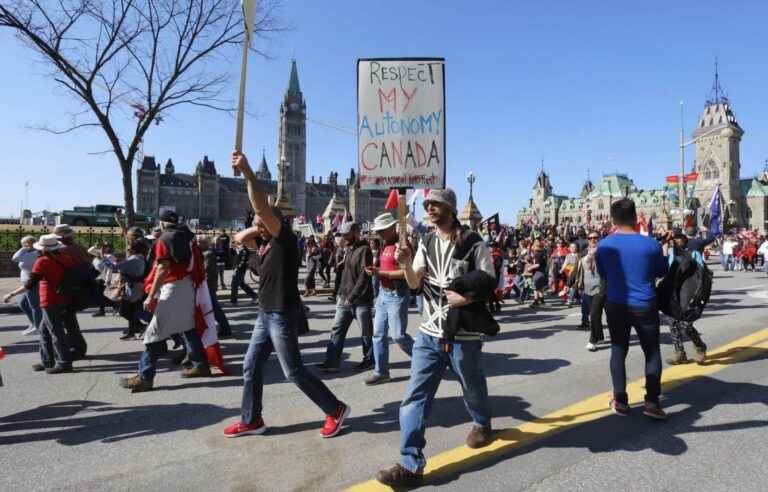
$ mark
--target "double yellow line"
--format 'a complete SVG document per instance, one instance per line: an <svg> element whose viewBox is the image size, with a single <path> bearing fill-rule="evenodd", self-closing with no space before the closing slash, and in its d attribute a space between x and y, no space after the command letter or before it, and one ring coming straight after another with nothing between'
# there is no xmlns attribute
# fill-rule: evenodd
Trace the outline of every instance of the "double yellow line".
<svg viewBox="0 0 768 492"><path fill-rule="evenodd" d="M510 451L582 424L596 420L610 414L608 403L612 396L612 392L605 392L591 397L514 428L506 429L498 433L494 442L484 448L474 449L463 446L438 454L429 460L425 471L424 482L429 483L430 479L451 475L491 460ZM663 389L667 392L693 379L717 372L733 364L758 357L768 351L768 327L720 347L708 354L708 359L705 365L690 364L673 366L665 369L662 379ZM644 391L644 379L639 379L628 384L627 391L630 397L629 404L636 404L643 401ZM392 489L373 480L350 487L347 492L387 491Z"/></svg>

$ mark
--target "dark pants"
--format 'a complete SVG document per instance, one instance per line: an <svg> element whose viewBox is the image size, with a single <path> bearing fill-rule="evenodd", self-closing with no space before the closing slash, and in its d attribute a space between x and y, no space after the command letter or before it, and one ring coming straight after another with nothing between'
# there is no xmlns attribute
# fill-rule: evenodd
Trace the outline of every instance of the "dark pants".
<svg viewBox="0 0 768 492"><path fill-rule="evenodd" d="M226 265L224 264L217 264L217 268L221 289L226 289L226 286L224 280L224 274ZM213 292L212 295L215 295L215 292Z"/></svg>
<svg viewBox="0 0 768 492"><path fill-rule="evenodd" d="M585 294L582 294L581 303L581 327L589 327L590 317L590 313L592 308L593 302L593 296Z"/></svg>
<svg viewBox="0 0 768 492"><path fill-rule="evenodd" d="M122 301L120 308L120 315L128 321L128 327L124 334L129 335L134 335L143 332L143 326L140 322L140 314L143 308L143 299L140 299L134 302Z"/></svg>
<svg viewBox="0 0 768 492"><path fill-rule="evenodd" d="M211 300L215 319L218 325L218 332L221 334L225 334L231 333L231 329L229 323L217 297L215 295L211 295Z"/></svg>
<svg viewBox="0 0 768 492"><path fill-rule="evenodd" d="M48 368L56 366L66 368L72 367L72 351L69 345L67 337L65 333L65 308L61 306L50 306L42 309L42 321L40 329L40 346L39 348L42 365Z"/></svg>
<svg viewBox="0 0 768 492"><path fill-rule="evenodd" d="M235 271L235 272L231 281L231 302L236 304L238 296L239 289L243 288L242 289L251 299L255 299L257 296L253 289L249 286L245 280L245 273L246 273L244 269L239 269Z"/></svg>
<svg viewBox="0 0 768 492"><path fill-rule="evenodd" d="M595 344L604 340L604 328L602 320L604 308L605 308L605 294L597 294L592 297L589 315L590 338L589 342Z"/></svg>
<svg viewBox="0 0 768 492"><path fill-rule="evenodd" d="M372 310L372 306L365 304L346 306L340 301L336 306L335 317L330 339L327 348L325 362L330 367L339 367L347 333L350 326L353 320L356 318L361 329L362 348L363 354L362 361L373 361L373 348L372 341L373 335Z"/></svg>
<svg viewBox="0 0 768 492"><path fill-rule="evenodd" d="M328 265L321 265L319 270L318 272L325 285L331 284L330 283L330 266Z"/></svg>
<svg viewBox="0 0 768 492"><path fill-rule="evenodd" d="M301 314L296 310L288 312L260 312L253 331L243 365L242 423L253 424L261 417L263 389L263 367L272 352L276 352L277 357L286 378L295 385L327 415L335 414L340 402L321 380L307 370L302 362L296 330Z"/></svg>
<svg viewBox="0 0 768 492"><path fill-rule="evenodd" d="M156 373L157 360L168 353L167 345L165 340L162 341L145 344L145 351L141 354L139 362L139 375L142 380L147 381L153 381ZM199 335L194 328L182 334L182 336L185 346L187 357L194 367L199 368L207 367L208 365L203 346Z"/></svg>
<svg viewBox="0 0 768 492"><path fill-rule="evenodd" d="M305 291L311 291L315 290L316 275L317 269L314 265L308 270L305 282Z"/></svg>
<svg viewBox="0 0 768 492"><path fill-rule="evenodd" d="M691 340L697 351L706 351L706 345L701 338L699 332L696 330L691 322L679 320L681 321L674 321L671 326L670 331L675 349L678 352L684 352L684 336L687 336Z"/></svg>
<svg viewBox="0 0 768 492"><path fill-rule="evenodd" d="M630 306L605 302L609 330L611 337L611 353L610 368L615 400L625 403L629 402L626 390L626 375L625 360L628 353L631 328L635 329L645 356L646 391L645 401L658 404L661 391L660 383L662 370L660 350L660 325L658 311L655 306L648 308L638 308Z"/></svg>
<svg viewBox="0 0 768 492"><path fill-rule="evenodd" d="M340 286L343 270L343 268L341 268L336 270L334 280L334 285L333 296L335 299L338 295L338 293Z"/></svg>
<svg viewBox="0 0 768 492"><path fill-rule="evenodd" d="M67 342L73 354L74 358L83 358L87 352L87 344L81 332L77 316L77 312L73 307L67 306L64 310L64 324L66 332Z"/></svg>

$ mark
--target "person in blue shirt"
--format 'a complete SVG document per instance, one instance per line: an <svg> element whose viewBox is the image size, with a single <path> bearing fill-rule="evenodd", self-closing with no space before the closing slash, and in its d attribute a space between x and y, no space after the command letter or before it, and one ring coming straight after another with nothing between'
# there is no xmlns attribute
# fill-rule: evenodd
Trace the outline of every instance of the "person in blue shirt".
<svg viewBox="0 0 768 492"><path fill-rule="evenodd" d="M626 197L611 204L611 216L617 231L600 242L596 255L598 272L606 283L606 300L605 307L611 340L611 352L610 369L614 395L609 405L617 415L626 416L631 414L626 391L626 375L625 360L628 352L631 327L635 329L645 356L646 390L643 412L646 416L657 419L663 419L667 416L660 406L661 378L660 324L655 289L656 279L664 276L669 268L660 244L652 238L634 232L637 216L634 202Z"/></svg>

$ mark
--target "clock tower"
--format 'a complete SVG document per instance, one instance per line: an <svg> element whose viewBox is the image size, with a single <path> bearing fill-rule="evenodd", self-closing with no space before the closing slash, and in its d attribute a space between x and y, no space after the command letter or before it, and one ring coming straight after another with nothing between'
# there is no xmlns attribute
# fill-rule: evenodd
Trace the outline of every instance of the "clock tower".
<svg viewBox="0 0 768 492"><path fill-rule="evenodd" d="M300 88L296 61L292 60L290 76L287 89L280 107L279 136L277 155L278 163L283 157L288 165L284 168L285 177L285 187L290 203L299 214L306 214L306 105Z"/></svg>

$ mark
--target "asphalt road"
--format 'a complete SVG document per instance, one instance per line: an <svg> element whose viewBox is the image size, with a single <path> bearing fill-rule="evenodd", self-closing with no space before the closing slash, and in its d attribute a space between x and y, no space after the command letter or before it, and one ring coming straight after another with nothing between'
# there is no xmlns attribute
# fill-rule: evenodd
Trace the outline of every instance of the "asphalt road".
<svg viewBox="0 0 768 492"><path fill-rule="evenodd" d="M351 374L351 366L360 359L359 328L353 323L347 345L345 372L323 378L332 390L353 407L346 431L329 441L318 437L323 415L292 385L285 382L274 356L267 363L264 418L271 430L266 435L227 439L221 436L222 427L238 418L241 389L241 365L254 315L253 306L226 307L236 337L223 341L225 357L235 376L183 381L170 362L162 362L155 391L134 395L116 385L119 377L134 373L142 342L117 340L125 322L119 317L91 318L88 312L79 316L91 349L87 360L76 363L76 374L51 376L32 372L31 365L38 360L36 340L19 335L26 323L20 315L0 315L0 343L9 355L0 364L5 386L0 391L0 463L2 490L340 490L368 481L379 468L391 466L398 458L398 407L408 378L409 360L395 345L391 349L393 383L369 388L362 383L367 374ZM766 490L768 425L768 350L758 350L754 355L665 392L664 404L671 416L665 423L650 422L640 415L625 419L609 415L493 456L457 466L456 471L424 485L449 490L692 490ZM551 305L537 312L508 303L500 317L503 332L486 342L484 359L496 429L511 429L610 389L607 345L594 354L584 350L587 335L578 329L578 309ZM709 309L697 326L712 349L768 327L768 277L761 273L723 272L716 266L715 292ZM457 381L447 378L440 387L428 427L426 452L430 457L462 446L470 426ZM306 365L321 363L333 316L332 305L323 299L309 299L311 334L301 338ZM627 362L630 381L642 377L642 354L635 341ZM663 353L672 352L667 327L663 327ZM409 331L414 332L418 316L411 312Z"/></svg>

